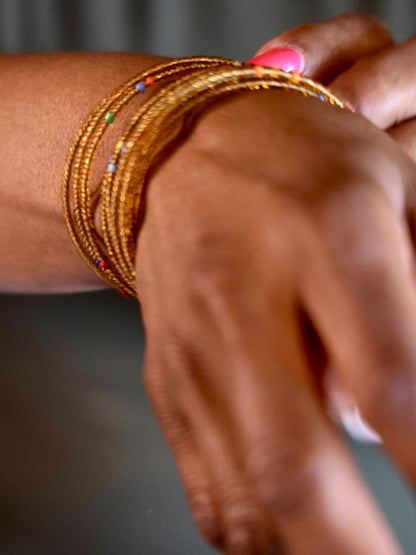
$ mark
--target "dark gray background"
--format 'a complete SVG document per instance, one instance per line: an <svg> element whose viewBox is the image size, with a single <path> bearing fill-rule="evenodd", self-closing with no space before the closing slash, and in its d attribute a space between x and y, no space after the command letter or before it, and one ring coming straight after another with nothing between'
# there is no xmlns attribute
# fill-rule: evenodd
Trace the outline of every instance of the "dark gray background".
<svg viewBox="0 0 416 555"><path fill-rule="evenodd" d="M141 380L144 339L137 303L122 299L115 291L81 295L41 297L33 296L0 296L0 555L21 555L93 554L102 555L195 555L213 553L199 538L193 526L170 453L150 409ZM323 19L348 10L365 11L379 15L390 25L399 41L407 38L416 31L416 2L408 0L383 2L296 0L155 0L151 1L105 0L0 0L0 49L12 52L26 52L46 50L123 50L171 55L208 54L248 59L262 43L279 33L302 22ZM416 554L416 508L402 482L383 456L375 448L355 446L354 450L366 475L408 554Z"/></svg>

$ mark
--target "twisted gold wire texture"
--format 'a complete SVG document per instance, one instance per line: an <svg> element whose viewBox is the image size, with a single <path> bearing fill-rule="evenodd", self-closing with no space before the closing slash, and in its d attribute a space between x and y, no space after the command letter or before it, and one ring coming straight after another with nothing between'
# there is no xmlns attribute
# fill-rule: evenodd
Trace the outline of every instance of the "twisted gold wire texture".
<svg viewBox="0 0 416 555"><path fill-rule="evenodd" d="M190 57L155 66L133 77L100 103L83 125L69 154L63 181L63 210L68 230L77 249L88 265L101 279L127 296L136 297L135 253L142 193L148 173L163 147L171 143L183 123L198 110L216 100L246 90L279 89L299 92L307 96L315 97L341 108L348 107L325 87L298 74L267 67L250 65L220 58L206 57ZM150 78L150 83L163 85L150 95L147 89L145 95L149 95L125 128L115 147L110 166L105 173L99 191L102 225L101 234L95 228L90 187L91 169L98 146L109 126L108 113L114 119L139 94L136 85L145 83Z"/></svg>

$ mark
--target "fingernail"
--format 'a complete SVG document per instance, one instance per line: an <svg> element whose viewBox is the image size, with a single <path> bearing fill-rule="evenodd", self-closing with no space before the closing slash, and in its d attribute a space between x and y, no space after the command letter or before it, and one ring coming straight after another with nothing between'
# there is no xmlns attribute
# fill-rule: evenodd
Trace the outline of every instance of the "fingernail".
<svg viewBox="0 0 416 555"><path fill-rule="evenodd" d="M342 410L340 413L340 418L345 430L347 431L351 438L361 443L374 444L379 444L383 443L381 438L370 426L363 418L357 406L350 410Z"/></svg>
<svg viewBox="0 0 416 555"><path fill-rule="evenodd" d="M303 58L299 52L290 48L275 48L255 57L246 63L273 67L287 71L292 71L301 72L303 68Z"/></svg>

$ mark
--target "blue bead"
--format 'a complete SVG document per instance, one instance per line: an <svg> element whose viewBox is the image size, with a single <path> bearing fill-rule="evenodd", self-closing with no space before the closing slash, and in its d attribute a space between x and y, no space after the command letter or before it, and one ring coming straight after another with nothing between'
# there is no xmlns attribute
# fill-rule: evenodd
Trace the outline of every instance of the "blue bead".
<svg viewBox="0 0 416 555"><path fill-rule="evenodd" d="M142 93L146 91L146 87L145 83L141 82L138 82L136 85L136 89L140 92Z"/></svg>
<svg viewBox="0 0 416 555"><path fill-rule="evenodd" d="M100 261L98 260L97 259L94 263L94 265L98 267L100 265Z"/></svg>
<svg viewBox="0 0 416 555"><path fill-rule="evenodd" d="M325 99L324 95L320 94L317 94L317 98L323 101L325 101Z"/></svg>
<svg viewBox="0 0 416 555"><path fill-rule="evenodd" d="M115 164L111 163L108 166L108 171L112 173L115 173L117 169L117 166Z"/></svg>
<svg viewBox="0 0 416 555"><path fill-rule="evenodd" d="M123 146L122 150L123 154L127 149L127 146L125 146L127 145Z"/></svg>

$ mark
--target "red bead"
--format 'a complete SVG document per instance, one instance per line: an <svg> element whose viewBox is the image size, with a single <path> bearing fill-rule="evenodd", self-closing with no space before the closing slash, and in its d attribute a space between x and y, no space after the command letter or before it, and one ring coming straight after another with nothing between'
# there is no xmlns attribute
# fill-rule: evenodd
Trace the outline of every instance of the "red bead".
<svg viewBox="0 0 416 555"><path fill-rule="evenodd" d="M153 86L154 85L154 81L153 77L149 76L146 77L146 82L149 86Z"/></svg>
<svg viewBox="0 0 416 555"><path fill-rule="evenodd" d="M107 267L109 266L108 263L106 261L102 261L99 263L99 267L103 269L109 268Z"/></svg>

